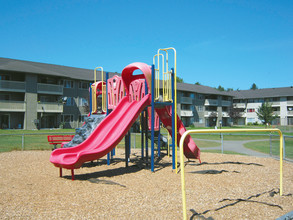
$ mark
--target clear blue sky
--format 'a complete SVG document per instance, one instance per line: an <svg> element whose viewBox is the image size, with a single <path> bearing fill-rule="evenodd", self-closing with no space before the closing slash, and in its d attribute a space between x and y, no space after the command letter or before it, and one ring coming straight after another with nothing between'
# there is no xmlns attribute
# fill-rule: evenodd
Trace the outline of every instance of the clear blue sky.
<svg viewBox="0 0 293 220"><path fill-rule="evenodd" d="M189 0L167 1L153 0L95 0L34 0L7 1L1 0L0 15L0 57L10 58L92 69L98 66L103 66L105 71L120 72L128 63L139 62L152 63L152 58L159 48L173 47L177 50L178 74L185 82L192 83L198 82L213 87L223 86L224 88L247 89L254 83L260 88L267 88L293 86L293 0L287 0Z"/></svg>

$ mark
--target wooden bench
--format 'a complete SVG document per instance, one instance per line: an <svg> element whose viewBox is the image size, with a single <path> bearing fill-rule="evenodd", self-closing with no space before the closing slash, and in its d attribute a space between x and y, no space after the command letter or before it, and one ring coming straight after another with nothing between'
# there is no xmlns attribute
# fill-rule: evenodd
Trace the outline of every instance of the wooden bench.
<svg viewBox="0 0 293 220"><path fill-rule="evenodd" d="M48 140L49 144L50 144L54 145L54 149L56 149L57 144L62 144L64 142L69 142L73 139L74 135L49 135L47 136Z"/></svg>

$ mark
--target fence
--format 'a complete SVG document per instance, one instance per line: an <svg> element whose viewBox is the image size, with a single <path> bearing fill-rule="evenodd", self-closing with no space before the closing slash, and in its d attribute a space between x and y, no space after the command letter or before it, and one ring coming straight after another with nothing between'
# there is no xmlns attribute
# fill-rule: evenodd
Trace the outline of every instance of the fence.
<svg viewBox="0 0 293 220"><path fill-rule="evenodd" d="M0 134L0 152L3 152L15 150L51 150L52 146L48 144L47 135L52 135L56 134L63 135L75 134L72 132L66 132L62 133L35 133L13 134ZM279 153L278 141L278 135L268 134L237 134L237 136L241 136L241 141L246 139L251 140L251 142L257 141L257 145L262 147L261 151L268 156L273 157L278 157ZM199 148L203 151L219 152L226 153L231 153L228 144L227 140L231 140L235 139L234 134L227 134L224 133L220 134L205 134L201 134L200 139L201 143L205 143L205 145L209 145L210 141L218 142L218 147L212 147L204 148L199 144ZM293 161L293 136L283 135L284 139L283 154L283 158L289 161ZM141 149L141 137L140 133L131 133L131 149ZM236 153L242 153L239 150L239 146L235 145L232 151ZM198 135L194 135L193 138L197 144ZM119 144L121 147L124 146L124 138ZM252 151L256 153L251 155L255 156L259 155L257 151ZM166 137L169 135L166 133L161 133Z"/></svg>
<svg viewBox="0 0 293 220"><path fill-rule="evenodd" d="M48 135L70 135L75 134L72 132L66 132L62 133L33 133L13 134L0 134L0 152L6 152L14 150L51 150L53 145L49 145L47 138Z"/></svg>

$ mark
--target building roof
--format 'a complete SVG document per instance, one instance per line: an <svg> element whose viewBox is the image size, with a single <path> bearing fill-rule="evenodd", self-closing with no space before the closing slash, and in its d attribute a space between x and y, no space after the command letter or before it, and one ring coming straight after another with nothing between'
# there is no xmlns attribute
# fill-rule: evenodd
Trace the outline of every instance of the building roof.
<svg viewBox="0 0 293 220"><path fill-rule="evenodd" d="M50 64L28 61L20 60L5 58L0 58L0 70L7 71L13 71L27 73L34 73L44 75L48 75L57 76L75 79L92 81L94 78L94 69L88 69L71 67L59 65ZM231 94L226 92L222 92L214 88L206 86L183 83L177 83L177 89L181 91L186 91L204 94L211 94L231 96ZM100 71L97 71L97 80L101 80L101 76ZM116 74L121 75L116 73L109 73L110 77Z"/></svg>
<svg viewBox="0 0 293 220"><path fill-rule="evenodd" d="M50 64L28 61L5 58L0 58L0 70L7 71L13 71L27 73L32 73L44 75L49 75L81 80L92 81L94 80L94 69L88 69L71 67L59 65ZM293 97L293 87L269 88L265 89L247 90L232 91L228 92L224 91L220 91L214 88L207 86L199 85L184 83L177 83L177 90L211 95L233 96L237 99L263 98L276 97L289 96L291 93ZM97 80L101 80L101 76L100 71L97 71ZM116 75L121 75L118 73L113 73L109 73L109 77Z"/></svg>
<svg viewBox="0 0 293 220"><path fill-rule="evenodd" d="M260 89L250 90L246 90L232 91L228 93L231 93L234 97L234 99L246 99L259 98L263 98L280 97L293 96L293 86L289 87L271 88Z"/></svg>
<svg viewBox="0 0 293 220"><path fill-rule="evenodd" d="M228 92L222 91L220 91L214 88L207 86L199 85L184 83L177 83L177 90L184 91L192 92L196 93L205 94L210 94L226 96L234 96Z"/></svg>
<svg viewBox="0 0 293 220"><path fill-rule="evenodd" d="M12 59L6 58L1 58L0 56L0 70L11 71L21 72L28 73L34 73L44 75L48 75L57 76L75 79L86 80L90 81L94 80L94 70L92 69L88 69L71 67L59 65L50 64L35 62L19 60ZM101 80L101 76L100 71L97 71L97 80ZM115 74L113 73L109 73L110 77Z"/></svg>

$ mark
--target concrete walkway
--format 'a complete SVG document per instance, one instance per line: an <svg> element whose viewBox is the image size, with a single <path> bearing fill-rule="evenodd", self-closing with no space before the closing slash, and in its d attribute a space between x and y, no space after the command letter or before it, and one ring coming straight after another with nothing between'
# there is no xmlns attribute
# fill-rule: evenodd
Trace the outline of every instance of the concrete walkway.
<svg viewBox="0 0 293 220"><path fill-rule="evenodd" d="M223 141L223 145L224 151L231 151L251 156L262 157L270 157L270 155L252 150L244 147L245 142L246 143L260 141L268 141L268 146L269 144L269 139L260 139L262 140L257 140L239 141L235 141L225 140ZM195 140L208 141L220 143L220 146L216 147L200 148L202 150L221 150L221 141L219 140L214 140L198 139L194 139L195 143L197 141Z"/></svg>

